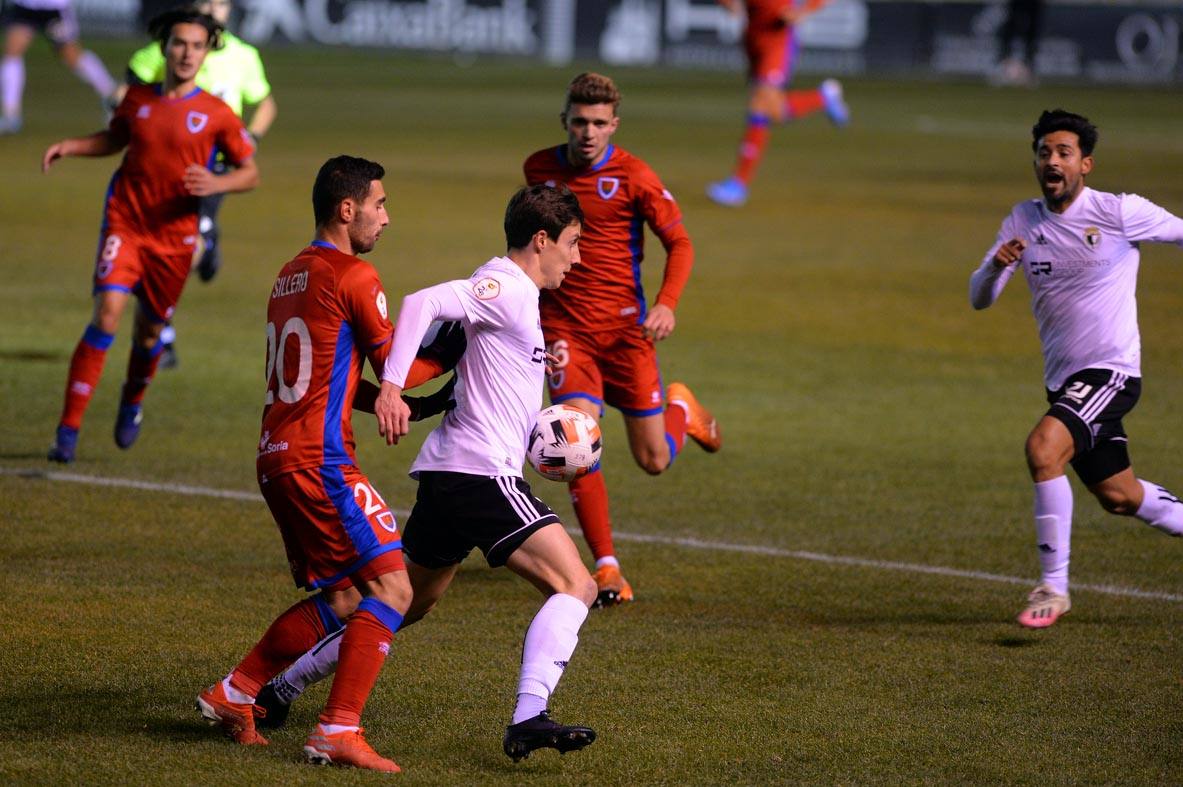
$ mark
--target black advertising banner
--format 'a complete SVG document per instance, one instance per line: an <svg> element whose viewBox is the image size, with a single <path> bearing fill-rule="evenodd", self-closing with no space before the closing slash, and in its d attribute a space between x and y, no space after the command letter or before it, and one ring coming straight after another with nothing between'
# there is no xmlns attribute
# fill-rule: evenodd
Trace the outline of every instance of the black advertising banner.
<svg viewBox="0 0 1183 787"><path fill-rule="evenodd" d="M744 22L714 0L237 0L235 26L242 37L261 45L292 43L447 52L467 58L479 55L522 57L561 65L578 58L620 65L743 70L744 63L739 44ZM840 76L866 74L920 77L984 77L994 72L1003 53L999 37L1007 12L1007 2L906 2L902 0L833 0L799 25L800 71ZM1033 64L1035 75L1043 79L1136 84L1173 83L1183 80L1180 49L1183 3L1151 0L1048 0L1044 11L1043 32ZM74 0L86 31L117 35L134 34L140 0ZM142 0L145 9L166 0Z"/></svg>

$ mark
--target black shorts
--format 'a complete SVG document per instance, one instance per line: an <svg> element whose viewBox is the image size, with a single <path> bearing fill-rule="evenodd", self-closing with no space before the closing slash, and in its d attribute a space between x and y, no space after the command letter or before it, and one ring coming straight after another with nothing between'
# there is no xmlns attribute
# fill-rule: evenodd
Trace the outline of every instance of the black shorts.
<svg viewBox="0 0 1183 787"><path fill-rule="evenodd" d="M487 476L439 471L420 471L416 502L403 530L402 540L404 553L415 563L426 568L441 568L461 563L474 547L479 547L491 567L503 566L511 555L533 532L560 520L547 505L533 495L527 483L521 477Z"/></svg>
<svg viewBox="0 0 1183 787"><path fill-rule="evenodd" d="M1051 406L1046 414L1064 423L1074 440L1073 468L1084 483L1091 486L1131 466L1128 454L1128 439L1121 419L1137 404L1141 390L1141 379L1108 369L1086 369L1070 376L1058 391L1047 390L1047 399Z"/></svg>
<svg viewBox="0 0 1183 787"><path fill-rule="evenodd" d="M13 2L9 2L0 16L0 26L19 25L32 28L44 34L49 41L57 47L79 40L79 27L72 5L61 10L51 9L34 9L25 7Z"/></svg>

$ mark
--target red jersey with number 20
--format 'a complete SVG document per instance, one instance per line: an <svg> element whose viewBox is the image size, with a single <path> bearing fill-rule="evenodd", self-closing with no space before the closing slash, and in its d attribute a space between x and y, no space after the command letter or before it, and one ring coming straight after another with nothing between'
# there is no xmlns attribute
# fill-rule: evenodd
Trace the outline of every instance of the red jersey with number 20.
<svg viewBox="0 0 1183 787"><path fill-rule="evenodd" d="M199 198L187 192L184 183L185 169L191 165L212 166L220 150L231 164L239 165L254 155L254 146L240 120L224 102L198 88L181 98L167 98L160 94L160 85L137 85L129 88L110 123L110 132L116 140L128 144L125 156L113 179L106 204L106 223L129 227L153 236L197 233Z"/></svg>
<svg viewBox="0 0 1183 787"><path fill-rule="evenodd" d="M380 370L390 347L393 329L379 275L370 264L321 241L316 241L280 270L270 297L267 312L267 384L256 470L261 480L306 467L356 465L351 417L354 397L367 356Z"/></svg>
<svg viewBox="0 0 1183 787"><path fill-rule="evenodd" d="M693 253L677 202L646 163L618 147L609 144L603 161L591 167L574 167L568 162L566 145L534 152L523 165L525 178L528 185L565 183L578 198L585 217L580 244L581 263L569 270L560 289L542 291L541 315L544 326L558 322L591 331L608 330L644 322L647 309L639 268L644 258L644 228L647 223L670 254L656 302L675 308L693 265Z"/></svg>

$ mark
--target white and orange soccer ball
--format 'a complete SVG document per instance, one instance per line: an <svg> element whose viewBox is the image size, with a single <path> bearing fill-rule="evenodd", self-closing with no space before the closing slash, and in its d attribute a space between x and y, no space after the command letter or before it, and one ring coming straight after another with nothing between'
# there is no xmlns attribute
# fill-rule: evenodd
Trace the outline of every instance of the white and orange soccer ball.
<svg viewBox="0 0 1183 787"><path fill-rule="evenodd" d="M540 411L531 432L527 448L527 457L530 464L540 475L550 480L568 482L586 474L598 465L602 449L601 432L597 421L581 410L567 405L557 404Z"/></svg>

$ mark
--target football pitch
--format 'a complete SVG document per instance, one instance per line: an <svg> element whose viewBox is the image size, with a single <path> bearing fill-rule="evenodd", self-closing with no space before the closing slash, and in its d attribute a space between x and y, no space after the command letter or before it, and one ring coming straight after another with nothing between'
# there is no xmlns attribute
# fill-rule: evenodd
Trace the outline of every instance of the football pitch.
<svg viewBox="0 0 1183 787"><path fill-rule="evenodd" d="M1183 783L1183 542L1100 510L1074 478L1073 611L1052 629L1030 633L1012 622L1039 573L1022 441L1044 409L1038 342L1023 281L1013 281L997 305L979 314L968 306L968 280L1013 202L1036 195L1028 130L1042 109L1060 106L1089 116L1102 130L1090 186L1140 193L1177 214L1183 212L1183 105L1166 90L1059 87L1005 91L974 84L848 82L854 124L838 132L819 117L776 130L747 207L732 211L709 204L702 189L730 171L745 103L739 75L613 69L624 96L616 143L648 160L680 202L698 257L673 336L659 348L665 382L684 380L720 419L726 443L714 457L689 444L667 475L651 479L632 464L618 415L606 416L604 461L621 559L638 601L591 615L551 708L560 720L595 727L596 744L566 757L544 750L515 765L499 749L514 697L522 634L541 600L523 581L471 558L436 612L399 635L363 717L370 742L402 765L406 784ZM264 52L281 115L260 149L261 188L227 199L222 216L225 269L208 286L192 279L177 314L179 368L161 372L148 392L141 440L125 453L110 438L132 322L125 319L83 428L77 462L65 469L46 464L71 352L90 315L89 283L104 190L118 159L70 159L39 175L40 154L50 142L99 128L98 102L39 46L30 57L24 133L0 139L0 250L4 293L0 325L0 563L10 590L0 649L0 781L7 783L278 784L377 783L381 776L304 766L298 753L327 693L315 686L266 748L236 748L199 721L194 695L233 666L277 613L296 599L277 532L254 488L254 461L263 391L265 303L276 271L311 238L310 183L324 159L344 152L384 163L392 223L371 256L391 297L470 271L503 249L502 214L528 152L564 141L557 119L566 82L578 69L304 49ZM1139 277L1145 389L1126 425L1138 475L1183 492L1183 253L1146 245ZM360 464L394 509L409 509L415 485L404 473L427 427L396 448L382 446L370 416L355 417ZM529 475L534 490L574 525L565 487ZM650 236L645 289L655 294L665 257ZM114 67L133 47L107 43L99 52Z"/></svg>

